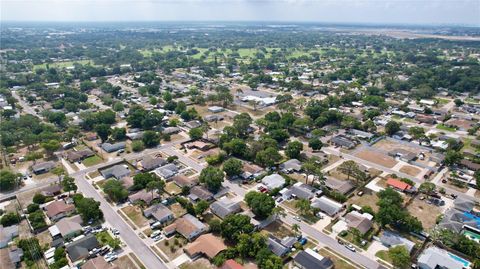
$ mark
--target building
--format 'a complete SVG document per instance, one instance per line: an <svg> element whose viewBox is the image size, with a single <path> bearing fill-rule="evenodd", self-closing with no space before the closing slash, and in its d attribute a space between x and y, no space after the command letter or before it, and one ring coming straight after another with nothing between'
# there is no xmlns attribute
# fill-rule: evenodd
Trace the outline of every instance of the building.
<svg viewBox="0 0 480 269"><path fill-rule="evenodd" d="M330 258L321 256L321 255L312 250L312 249L309 248L304 251L301 251L297 253L293 260L294 260L294 264L300 269L329 269L334 268L334 266L333 262Z"/></svg>
<svg viewBox="0 0 480 269"><path fill-rule="evenodd" d="M480 170L480 164L478 163L476 163L466 159L462 159L460 163L462 165L468 169L473 171L477 171Z"/></svg>
<svg viewBox="0 0 480 269"><path fill-rule="evenodd" d="M160 195L155 191L147 191L146 189L142 189L142 190L128 196L128 199L130 203L135 203L141 201L145 202L148 205L152 203L152 201L153 201L160 198Z"/></svg>
<svg viewBox="0 0 480 269"><path fill-rule="evenodd" d="M243 164L243 168L242 170L244 171L241 176L241 178L246 179L252 179L257 177L261 175L265 170L261 167L257 165L244 162L246 163Z"/></svg>
<svg viewBox="0 0 480 269"><path fill-rule="evenodd" d="M222 219L232 214L237 213L241 211L240 202L236 202L226 197L222 197L222 198L215 202L210 205L210 209L212 213L213 213Z"/></svg>
<svg viewBox="0 0 480 269"><path fill-rule="evenodd" d="M6 247L11 240L19 235L18 225L13 225L5 227L4 228L1 224L0 227L0 248L2 248Z"/></svg>
<svg viewBox="0 0 480 269"><path fill-rule="evenodd" d="M389 248L401 245L405 247L410 254L415 245L415 243L403 237L396 233L389 231L385 230L380 237L380 242L385 246Z"/></svg>
<svg viewBox="0 0 480 269"><path fill-rule="evenodd" d="M155 174L156 174L161 178L167 181L170 181L171 178L178 173L178 168L174 163L170 163L165 165L164 165L156 169L155 170Z"/></svg>
<svg viewBox="0 0 480 269"><path fill-rule="evenodd" d="M48 172L56 167L55 163L51 161L47 161L49 162L44 162L36 164L31 167L33 173L38 175L39 174L47 173Z"/></svg>
<svg viewBox="0 0 480 269"><path fill-rule="evenodd" d="M417 155L414 153L404 149L398 148L388 152L388 155L392 157L397 158L397 157L401 160L409 163L410 162L416 159Z"/></svg>
<svg viewBox="0 0 480 269"><path fill-rule="evenodd" d="M203 186L193 186L195 187L191 188L190 193L188 197L192 202L196 202L200 200L209 201L213 200L213 194Z"/></svg>
<svg viewBox="0 0 480 269"><path fill-rule="evenodd" d="M44 207L44 211L45 210L47 215L51 221L55 222L68 215L73 213L76 207L72 204L66 204L65 201L61 200L57 200L50 203Z"/></svg>
<svg viewBox="0 0 480 269"><path fill-rule="evenodd" d="M352 211L347 214L346 214L344 218L349 229L356 229L363 235L367 233L373 226L373 221L372 223L373 216L367 213L360 214L358 211Z"/></svg>
<svg viewBox="0 0 480 269"><path fill-rule="evenodd" d="M68 152L66 155L66 159L71 162L78 162L84 160L84 159L95 155L95 154L92 150L88 149L83 149L85 150L73 151L73 150Z"/></svg>
<svg viewBox="0 0 480 269"><path fill-rule="evenodd" d="M343 205L324 196L322 196L322 197L314 199L311 205L313 207L319 209L323 212L330 216L334 216L335 215L343 209Z"/></svg>
<svg viewBox="0 0 480 269"><path fill-rule="evenodd" d="M59 185L59 184L55 184L46 187L42 189L40 193L45 196L47 197L51 197L57 195L59 195L62 191L62 186Z"/></svg>
<svg viewBox="0 0 480 269"><path fill-rule="evenodd" d="M219 113L224 111L225 109L222 107L216 106L212 106L208 108L208 111L212 113Z"/></svg>
<svg viewBox="0 0 480 269"><path fill-rule="evenodd" d="M342 147L344 148L351 149L355 147L356 145L356 143L345 136L344 136L339 135L335 136L330 139L330 143L336 146Z"/></svg>
<svg viewBox="0 0 480 269"><path fill-rule="evenodd" d="M178 186L181 188L186 187L192 188L198 184L198 179L195 177L188 177L182 174L175 175L177 176L172 177L172 181Z"/></svg>
<svg viewBox="0 0 480 269"><path fill-rule="evenodd" d="M187 129L192 129L200 127L203 124L200 121L196 120L191 120L193 121L189 121L184 123L185 127L189 128Z"/></svg>
<svg viewBox="0 0 480 269"><path fill-rule="evenodd" d="M286 173L298 172L301 171L302 164L299 160L295 159L291 159L283 163L279 166L282 171Z"/></svg>
<svg viewBox="0 0 480 269"><path fill-rule="evenodd" d="M264 177L262 180L262 184L264 184L269 191L270 191L277 188L281 188L285 185L286 181L281 175L275 173Z"/></svg>
<svg viewBox="0 0 480 269"><path fill-rule="evenodd" d="M82 220L80 216L81 215L77 215L69 218L64 218L60 220L54 225L50 227L49 226L49 231L53 239L60 237L67 240L76 236L82 233Z"/></svg>
<svg viewBox="0 0 480 269"><path fill-rule="evenodd" d="M118 180L119 180L130 175L131 172L127 165L123 164L119 164L102 170L100 170L100 174L105 178L107 179L112 177Z"/></svg>
<svg viewBox="0 0 480 269"><path fill-rule="evenodd" d="M20 267L22 259L24 254L22 249L17 247L12 247L9 251L9 253L8 254L11 262L16 268ZM5 267L8 268L8 267L9 266Z"/></svg>
<svg viewBox="0 0 480 269"><path fill-rule="evenodd" d="M98 248L100 245L96 238L94 234L90 234L86 236L74 241L67 245L66 246L66 251L68 254L72 262L87 258L89 255L89 251L90 251L95 248Z"/></svg>
<svg viewBox="0 0 480 269"><path fill-rule="evenodd" d="M149 171L157 168L163 165L167 164L167 162L165 159L161 158L155 158L151 156L147 155L143 157L141 161L137 163L137 166L139 170L144 171Z"/></svg>
<svg viewBox="0 0 480 269"><path fill-rule="evenodd" d="M375 135L371 133L355 129L351 129L349 132L356 137L360 139L368 140L372 139Z"/></svg>
<svg viewBox="0 0 480 269"><path fill-rule="evenodd" d="M152 217L157 221L161 223L166 223L174 219L174 215L172 211L161 203L159 203L151 206L143 211L144 216L148 218Z"/></svg>
<svg viewBox="0 0 480 269"><path fill-rule="evenodd" d="M185 253L192 259L197 257L203 255L210 259L212 259L222 251L227 249L227 247L221 238L217 237L210 233L199 236L194 242L188 244L184 249Z"/></svg>
<svg viewBox="0 0 480 269"><path fill-rule="evenodd" d="M280 239L270 234L267 240L267 245L270 250L276 255L280 257L284 256L290 251L294 244L298 240L294 237L286 237L282 239Z"/></svg>
<svg viewBox="0 0 480 269"><path fill-rule="evenodd" d="M120 142L113 144L106 142L101 145L101 148L108 153L111 153L120 150L124 150L126 147L126 143L124 142Z"/></svg>
<svg viewBox="0 0 480 269"><path fill-rule="evenodd" d="M309 200L313 198L318 191L316 189L309 185L305 184L301 182L297 182L292 186L288 189L284 189L280 192L285 200L298 198L301 199L305 199Z"/></svg>
<svg viewBox="0 0 480 269"><path fill-rule="evenodd" d="M119 267L110 263L107 263L103 256L99 256L89 260L81 266L81 269L119 269Z"/></svg>
<svg viewBox="0 0 480 269"><path fill-rule="evenodd" d="M336 179L331 177L327 177L327 179L325 181L325 186L331 190L340 193L344 195L348 193L354 189L356 187L349 181L342 180L338 180Z"/></svg>
<svg viewBox="0 0 480 269"><path fill-rule="evenodd" d="M189 214L187 214L179 218L175 222L164 228L165 235L169 236L176 232L177 232L183 236L188 240L191 241L208 230L207 226L200 221L195 217Z"/></svg>
<svg viewBox="0 0 480 269"><path fill-rule="evenodd" d="M404 182L393 178L389 178L386 183L387 185L388 186L393 188L402 192L407 192L411 191L413 187L407 183Z"/></svg>
<svg viewBox="0 0 480 269"><path fill-rule="evenodd" d="M425 250L422 253L419 257L417 263L420 269L435 269L442 268L455 269L459 269L468 268L469 262L465 260L442 249L435 247L430 247Z"/></svg>
<svg viewBox="0 0 480 269"><path fill-rule="evenodd" d="M229 259L228 261L227 259L219 269L244 269L244 266L240 264L234 260L233 259Z"/></svg>

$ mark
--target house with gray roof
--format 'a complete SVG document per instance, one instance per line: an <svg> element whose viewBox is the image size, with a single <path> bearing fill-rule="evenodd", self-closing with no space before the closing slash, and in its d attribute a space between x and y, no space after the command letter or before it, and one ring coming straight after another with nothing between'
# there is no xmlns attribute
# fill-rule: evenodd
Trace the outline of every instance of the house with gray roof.
<svg viewBox="0 0 480 269"><path fill-rule="evenodd" d="M345 136L338 135L336 136L335 136L330 139L330 143L334 144L336 146L343 147L348 149L352 149L353 148L356 146L356 143Z"/></svg>
<svg viewBox="0 0 480 269"><path fill-rule="evenodd" d="M17 268L20 267L20 264L22 260L24 254L22 249L17 247L14 247L8 252L11 263Z"/></svg>
<svg viewBox="0 0 480 269"><path fill-rule="evenodd" d="M435 247L430 247L425 250L422 253L419 257L417 263L420 269L437 269L441 268L456 269L462 269L465 267L462 262L452 257L450 253L442 249Z"/></svg>
<svg viewBox="0 0 480 269"><path fill-rule="evenodd" d="M280 193L282 194L283 199L287 200L290 199L294 198L305 199L309 200L313 198L318 190L309 185L305 184L301 182L298 182L294 184L294 185L287 189L283 189Z"/></svg>
<svg viewBox="0 0 480 269"><path fill-rule="evenodd" d="M150 191L145 190L147 189L143 189L141 190L128 196L128 199L130 203L135 203L139 201L143 201L144 202L148 205L149 204L153 201L160 198L160 195L155 191L153 191L153 193Z"/></svg>
<svg viewBox="0 0 480 269"><path fill-rule="evenodd" d="M87 258L89 255L89 251L95 248L98 248L100 245L96 238L94 234L90 234L86 236L70 243L70 244L66 245L66 251L68 254L72 262Z"/></svg>
<svg viewBox="0 0 480 269"><path fill-rule="evenodd" d="M130 175L131 172L127 165L121 164L117 164L119 165L115 165L106 169L100 170L101 175L105 178L107 179L113 177L118 180L119 180Z"/></svg>
<svg viewBox="0 0 480 269"><path fill-rule="evenodd" d="M174 216L172 211L161 203L157 204L155 204L151 206L143 211L144 216L148 218L152 217L157 221L164 223L168 222L174 219Z"/></svg>
<svg viewBox="0 0 480 269"><path fill-rule="evenodd" d="M190 193L188 197L192 202L196 202L200 200L209 201L213 200L214 197L212 193L204 187L202 186L193 186L195 187L191 188Z"/></svg>
<svg viewBox="0 0 480 269"><path fill-rule="evenodd" d="M222 198L215 202L210 205L210 209L212 213L213 213L222 219L230 215L241 211L240 202L233 201L233 200L226 197L222 197Z"/></svg>
<svg viewBox="0 0 480 269"><path fill-rule="evenodd" d="M138 168L143 171L149 171L157 168L163 165L167 164L167 162L165 159L161 158L155 158L149 155L147 155L142 158L142 159L138 164Z"/></svg>
<svg viewBox="0 0 480 269"><path fill-rule="evenodd" d="M311 205L313 207L319 209L323 212L330 216L334 216L335 215L342 210L343 206L343 205L339 203L324 196L322 196L322 197L314 199Z"/></svg>
<svg viewBox="0 0 480 269"><path fill-rule="evenodd" d="M463 199L465 198L458 197L454 202L454 208L460 211L465 212L471 212L473 209L475 205L474 201L467 199Z"/></svg>
<svg viewBox="0 0 480 269"><path fill-rule="evenodd" d="M374 134L367 132L355 129L351 129L349 132L353 135L357 137L358 138L362 139L369 140L374 137Z"/></svg>
<svg viewBox="0 0 480 269"><path fill-rule="evenodd" d="M279 166L282 171L286 173L298 172L301 171L302 164L299 160L295 159L291 159L283 163Z"/></svg>
<svg viewBox="0 0 480 269"><path fill-rule="evenodd" d="M32 166L31 168L33 173L36 174L41 174L49 172L51 170L56 167L55 163L51 161L47 161L47 162L38 163Z"/></svg>
<svg viewBox="0 0 480 269"><path fill-rule="evenodd" d="M165 165L164 165L156 169L155 170L155 174L156 174L161 178L167 181L171 181L169 180L179 172L178 168L174 163L170 163Z"/></svg>
<svg viewBox="0 0 480 269"><path fill-rule="evenodd" d="M353 190L356 187L349 181L343 180L339 180L331 177L327 177L327 179L325 181L325 186L331 190L335 191L342 194L346 194Z"/></svg>
<svg viewBox="0 0 480 269"><path fill-rule="evenodd" d="M405 247L410 254L415 245L415 243L403 237L396 233L386 230L385 230L380 237L380 242L385 246L389 248L401 245Z"/></svg>
<svg viewBox="0 0 480 269"><path fill-rule="evenodd" d="M285 178L284 178L280 175L275 173L264 177L262 180L262 182L267 188L270 191L276 188L280 188L283 187L286 182Z"/></svg>
<svg viewBox="0 0 480 269"><path fill-rule="evenodd" d="M290 251L293 246L293 244L297 241L296 238L292 237L285 237L284 239L280 239L270 234L267 240L267 245L270 250L276 255L280 257L284 256Z"/></svg>
<svg viewBox="0 0 480 269"><path fill-rule="evenodd" d="M167 134L170 135L175 134L180 132L182 130L178 127L166 127L168 128L164 128L162 131L163 134Z"/></svg>
<svg viewBox="0 0 480 269"><path fill-rule="evenodd" d="M296 256L294 258L294 263L298 268L305 269L330 269L334 268L334 266L333 262L330 258L321 256L321 255L309 248L304 251L302 251L298 252Z"/></svg>
<svg viewBox="0 0 480 269"><path fill-rule="evenodd" d="M197 128L201 126L202 125L200 121L196 120L191 120L193 121L189 121L184 123L185 127L186 127L190 129Z"/></svg>
<svg viewBox="0 0 480 269"><path fill-rule="evenodd" d="M124 142L118 142L113 144L106 142L101 145L101 148L108 153L111 153L116 151L121 150L126 148L126 143Z"/></svg>
<svg viewBox="0 0 480 269"><path fill-rule="evenodd" d="M11 240L19 235L18 225L13 225L5 227L4 228L1 224L0 227L0 248L2 248L6 247Z"/></svg>

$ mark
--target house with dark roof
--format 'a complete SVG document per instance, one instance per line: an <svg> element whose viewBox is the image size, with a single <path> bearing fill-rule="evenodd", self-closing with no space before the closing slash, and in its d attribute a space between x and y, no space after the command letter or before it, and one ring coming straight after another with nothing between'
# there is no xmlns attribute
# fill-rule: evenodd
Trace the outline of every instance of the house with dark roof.
<svg viewBox="0 0 480 269"><path fill-rule="evenodd" d="M237 213L241 211L240 202L233 201L233 200L226 197L222 197L222 198L215 202L210 205L210 209L212 213L213 213L222 219L232 214Z"/></svg>
<svg viewBox="0 0 480 269"><path fill-rule="evenodd" d="M2 248L6 247L11 240L19 235L19 232L18 225L13 225L5 227L4 228L1 224L0 226L0 248Z"/></svg>
<svg viewBox="0 0 480 269"><path fill-rule="evenodd" d="M212 193L204 187L202 186L193 186L195 187L191 188L190 193L188 197L192 202L196 202L200 200L210 201L214 199L213 193Z"/></svg>
<svg viewBox="0 0 480 269"><path fill-rule="evenodd" d="M148 191L145 189L143 189L139 191L128 196L128 199L130 203L135 203L141 201L145 202L148 205L152 203L152 201L153 201L160 198L160 195L155 191Z"/></svg>
<svg viewBox="0 0 480 269"><path fill-rule="evenodd" d="M329 189L345 195L346 194L353 190L355 187L352 182L344 180L339 180L332 177L327 177L327 179L325 181L325 186Z"/></svg>
<svg viewBox="0 0 480 269"><path fill-rule="evenodd" d="M460 164L468 169L473 171L477 171L480 170L480 163L476 163L471 161L471 160L466 159L462 159L460 163Z"/></svg>
<svg viewBox="0 0 480 269"><path fill-rule="evenodd" d="M95 248L98 248L100 245L96 238L94 234L89 234L89 235L74 241L67 245L66 246L66 251L68 254L71 261L74 262L83 259L87 258L89 255L89 251L90 251Z"/></svg>
<svg viewBox="0 0 480 269"><path fill-rule="evenodd" d="M8 254L11 262L16 268L20 267L22 259L24 254L22 249L17 247L12 247L9 251L9 253Z"/></svg>
<svg viewBox="0 0 480 269"><path fill-rule="evenodd" d="M373 226L373 221L372 223L373 216L367 213L360 214L358 211L352 211L347 214L344 217L346 223L348 228L351 229L356 229L363 235L367 233Z"/></svg>
<svg viewBox="0 0 480 269"><path fill-rule="evenodd" d="M417 155L414 153L404 149L398 148L397 148L388 152L388 155L395 158L399 158L401 160L406 162L410 162L416 159Z"/></svg>
<svg viewBox="0 0 480 269"><path fill-rule="evenodd" d="M44 162L36 164L31 167L33 173L38 175L39 174L47 173L48 172L56 167L55 163L51 161L46 161L48 162Z"/></svg>
<svg viewBox="0 0 480 269"><path fill-rule="evenodd" d="M334 266L333 262L330 258L321 256L321 255L312 250L312 249L309 248L304 251L301 251L297 253L293 260L296 267L300 269L330 269L334 268Z"/></svg>
<svg viewBox="0 0 480 269"><path fill-rule="evenodd" d="M161 158L155 158L149 155L147 155L143 157L142 160L137 163L137 166L139 170L144 171L149 171L157 168L163 165L167 164L167 162L165 159Z"/></svg>
<svg viewBox="0 0 480 269"><path fill-rule="evenodd" d="M118 142L113 144L106 142L101 145L101 148L108 153L111 153L116 151L121 150L126 148L126 143L124 142Z"/></svg>
<svg viewBox="0 0 480 269"><path fill-rule="evenodd" d="M185 127L189 128L187 129L192 129L200 127L202 125L200 121L196 120L191 120L193 121L189 121L184 123Z"/></svg>
<svg viewBox="0 0 480 269"><path fill-rule="evenodd" d="M148 218L152 217L157 221L161 223L166 223L174 219L174 215L172 211L161 203L157 204L155 204L149 207L143 211L144 216Z"/></svg>
<svg viewBox="0 0 480 269"><path fill-rule="evenodd" d="M69 151L66 155L66 159L71 162L76 162L84 160L84 159L95 155L95 154L92 150L88 149L82 149L84 150L79 150L77 151L73 150Z"/></svg>
<svg viewBox="0 0 480 269"><path fill-rule="evenodd" d="M64 202L66 201L61 200L57 200L50 203L44 207L45 212L46 210L46 215L48 216L50 220L54 222L57 221L66 216L73 213L76 207L72 204L68 204Z"/></svg>
<svg viewBox="0 0 480 269"><path fill-rule="evenodd" d="M286 237L282 239L280 239L270 234L267 240L267 245L270 250L276 255L280 257L284 256L285 255L290 251L297 239L293 237Z"/></svg>
<svg viewBox="0 0 480 269"><path fill-rule="evenodd" d="M330 143L336 146L342 147L344 148L351 149L355 147L356 145L356 143L345 136L344 136L339 135L335 136L330 139Z"/></svg>
<svg viewBox="0 0 480 269"><path fill-rule="evenodd" d="M161 178L167 181L170 181L172 177L178 173L178 168L174 163L170 163L165 165L164 165L156 169L155 170L155 174L156 174Z"/></svg>
<svg viewBox="0 0 480 269"><path fill-rule="evenodd" d="M244 162L243 165L243 169L241 170L245 171L240 175L242 179L250 179L255 178L259 176L265 171L264 168L261 167L257 165L250 163Z"/></svg>
<svg viewBox="0 0 480 269"><path fill-rule="evenodd" d="M45 196L47 197L51 197L60 194L62 191L62 186L58 184L54 184L46 187L42 189L40 193Z"/></svg>
<svg viewBox="0 0 480 269"><path fill-rule="evenodd" d="M52 238L57 239L56 238L60 237L67 240L76 236L82 233L82 229L83 229L82 225L81 225L83 222L80 215L76 215L69 218L64 218L60 220L54 225L50 227L49 226L49 231L52 237Z"/></svg>
<svg viewBox="0 0 480 269"><path fill-rule="evenodd" d="M130 170L126 164L120 164L101 170L100 169L100 174L105 178L107 179L112 177L118 180L119 180L130 175L131 171Z"/></svg>

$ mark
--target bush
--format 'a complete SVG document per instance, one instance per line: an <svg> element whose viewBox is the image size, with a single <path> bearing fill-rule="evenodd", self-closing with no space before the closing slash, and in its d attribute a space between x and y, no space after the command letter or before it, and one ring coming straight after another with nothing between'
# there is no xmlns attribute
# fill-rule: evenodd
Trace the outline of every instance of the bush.
<svg viewBox="0 0 480 269"><path fill-rule="evenodd" d="M32 213L40 209L38 204L33 203L27 206L27 213Z"/></svg>
<svg viewBox="0 0 480 269"><path fill-rule="evenodd" d="M0 222L4 227L9 226L16 224L20 222L20 216L15 212L9 212L2 217Z"/></svg>
<svg viewBox="0 0 480 269"><path fill-rule="evenodd" d="M46 199L46 197L40 193L36 193L33 198L33 202L37 204L41 204L45 203Z"/></svg>
<svg viewBox="0 0 480 269"><path fill-rule="evenodd" d="M135 152L139 152L145 149L144 143L142 141L138 140L137 141L133 141L131 145L133 151Z"/></svg>

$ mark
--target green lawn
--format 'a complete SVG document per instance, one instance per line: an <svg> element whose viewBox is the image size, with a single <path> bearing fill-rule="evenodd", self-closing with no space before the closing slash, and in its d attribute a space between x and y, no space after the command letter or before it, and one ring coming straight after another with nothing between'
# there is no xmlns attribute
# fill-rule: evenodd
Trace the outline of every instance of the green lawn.
<svg viewBox="0 0 480 269"><path fill-rule="evenodd" d="M443 106L444 105L450 102L450 100L441 98L436 98L438 99L434 99L438 102L438 104Z"/></svg>
<svg viewBox="0 0 480 269"><path fill-rule="evenodd" d="M81 60L77 61L66 61L62 62L48 63L49 67L62 68L64 68L72 66L76 63L84 65L89 64L94 65L93 61L89 60ZM42 68L46 68L47 63L42 64L34 65L34 69Z"/></svg>
<svg viewBox="0 0 480 269"><path fill-rule="evenodd" d="M388 254L388 251L382 250L380 251L379 251L374 255L377 257L378 257L383 260L391 264L392 264L392 261Z"/></svg>
<svg viewBox="0 0 480 269"><path fill-rule="evenodd" d="M443 124L439 124L435 127L438 129L439 129L451 132L455 132L457 130L454 128L446 126Z"/></svg>
<svg viewBox="0 0 480 269"><path fill-rule="evenodd" d="M84 159L82 163L86 166L88 167L91 166L101 163L103 161L99 156L95 155L90 157L89 157L85 159Z"/></svg>
<svg viewBox="0 0 480 269"><path fill-rule="evenodd" d="M108 245L113 248L115 249L119 247L120 243L120 241L118 238L114 238L107 232L109 231L103 231L97 234L96 233L96 237L99 242L104 245Z"/></svg>

